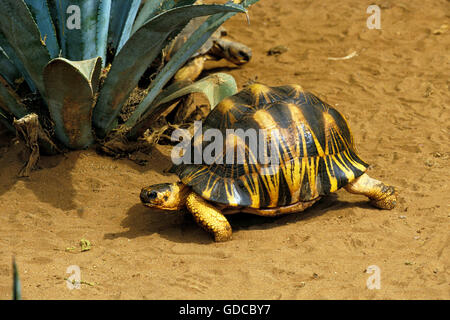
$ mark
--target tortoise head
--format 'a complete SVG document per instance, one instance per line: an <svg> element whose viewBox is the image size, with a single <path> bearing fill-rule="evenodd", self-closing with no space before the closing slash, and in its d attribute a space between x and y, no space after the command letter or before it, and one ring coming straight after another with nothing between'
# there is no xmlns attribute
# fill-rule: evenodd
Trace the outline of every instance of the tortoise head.
<svg viewBox="0 0 450 320"><path fill-rule="evenodd" d="M241 65L249 62L252 56L252 50L247 46L243 44L236 42L223 39L217 39L214 46L212 49L213 53L224 58L233 63L237 65Z"/></svg>
<svg viewBox="0 0 450 320"><path fill-rule="evenodd" d="M141 202L146 206L165 210L179 210L183 208L185 204L186 198L189 192L189 188L180 182L175 183L167 183L157 184L142 188L140 195Z"/></svg>

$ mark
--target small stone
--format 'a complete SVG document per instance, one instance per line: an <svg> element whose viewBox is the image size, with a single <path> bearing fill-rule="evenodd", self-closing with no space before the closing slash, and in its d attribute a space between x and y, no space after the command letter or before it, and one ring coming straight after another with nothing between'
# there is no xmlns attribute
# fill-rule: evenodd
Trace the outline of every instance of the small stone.
<svg viewBox="0 0 450 320"><path fill-rule="evenodd" d="M82 207L78 207L77 209L77 213L80 218L83 218L84 217L85 209Z"/></svg>
<svg viewBox="0 0 450 320"><path fill-rule="evenodd" d="M435 35L440 35L445 33L449 30L449 26L446 24L442 24L440 27L432 32Z"/></svg>
<svg viewBox="0 0 450 320"><path fill-rule="evenodd" d="M425 165L429 167L435 166L434 165L434 161L432 159L428 159L425 161Z"/></svg>
<svg viewBox="0 0 450 320"><path fill-rule="evenodd" d="M267 53L269 56L274 55L279 55L284 53L288 51L288 48L286 46L282 45L280 45L270 48Z"/></svg>
<svg viewBox="0 0 450 320"><path fill-rule="evenodd" d="M431 96L433 94L433 90L431 86L427 87L427 88L424 94L424 98L425 96L426 98Z"/></svg>
<svg viewBox="0 0 450 320"><path fill-rule="evenodd" d="M401 219L405 219L408 218L404 215L401 215L397 218Z"/></svg>

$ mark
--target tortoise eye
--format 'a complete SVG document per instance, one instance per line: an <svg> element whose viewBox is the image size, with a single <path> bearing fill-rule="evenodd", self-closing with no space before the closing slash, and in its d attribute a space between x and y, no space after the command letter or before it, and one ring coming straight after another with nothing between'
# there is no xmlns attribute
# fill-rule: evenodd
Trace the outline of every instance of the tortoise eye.
<svg viewBox="0 0 450 320"><path fill-rule="evenodd" d="M152 200L156 198L157 196L157 192L155 191L153 191L148 194L148 199Z"/></svg>

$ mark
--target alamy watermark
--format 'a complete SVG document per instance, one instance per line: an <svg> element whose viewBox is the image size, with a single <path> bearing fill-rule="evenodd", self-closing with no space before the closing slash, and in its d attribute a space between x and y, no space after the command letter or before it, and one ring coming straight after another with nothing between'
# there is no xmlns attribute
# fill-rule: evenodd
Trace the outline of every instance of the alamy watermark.
<svg viewBox="0 0 450 320"><path fill-rule="evenodd" d="M366 23L368 29L381 29L381 10L379 6L377 5L371 5L367 8L366 13L368 14L372 14L367 18Z"/></svg>
<svg viewBox="0 0 450 320"><path fill-rule="evenodd" d="M381 289L381 269L376 265L369 265L371 266L367 267L366 272L372 275L367 278L366 285L369 290L377 289Z"/></svg>
<svg viewBox="0 0 450 320"><path fill-rule="evenodd" d="M66 13L70 15L67 19L66 22L67 29L71 30L75 29L80 30L81 28L81 10L79 6L77 5L71 5L67 7Z"/></svg>
<svg viewBox="0 0 450 320"><path fill-rule="evenodd" d="M70 275L70 276L66 278L66 285L69 290L77 289L81 289L81 270L79 266L77 265L71 265L66 269L66 273Z"/></svg>
<svg viewBox="0 0 450 320"><path fill-rule="evenodd" d="M240 128L236 129L225 129L225 135L221 130L213 128L208 129L203 132L202 121L194 121L194 132L193 137L187 129L177 129L172 133L171 140L179 143L172 149L171 156L173 164L204 164L208 165L215 164L255 164L268 165L264 168L276 169L280 162L279 154L284 138L278 129L269 130L261 129L258 130L251 128L245 130Z"/></svg>

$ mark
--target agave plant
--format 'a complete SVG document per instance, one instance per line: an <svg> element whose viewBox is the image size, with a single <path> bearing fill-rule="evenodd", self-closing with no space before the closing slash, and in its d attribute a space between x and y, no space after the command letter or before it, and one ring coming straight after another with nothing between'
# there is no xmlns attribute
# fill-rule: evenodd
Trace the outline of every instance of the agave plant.
<svg viewBox="0 0 450 320"><path fill-rule="evenodd" d="M246 8L258 0L231 1L225 4L197 5L194 0L147 0L142 5L140 0L0 0L0 120L8 129L15 130L13 119L23 119L31 114L37 114L40 125L50 140L39 135L39 142L52 148L52 141L71 149L85 148L93 143L96 138L105 138L120 125L123 132L131 132L148 117L152 118L166 107L169 100L193 91L209 92L208 98L213 105L236 90L234 80L225 75L215 75L225 81L206 81L186 87L178 85L166 90L166 86L177 71L206 41L222 23L237 13L246 12ZM210 16L192 35L155 77L146 91L146 95L125 123L119 123L118 118L124 105L146 70L175 36L193 19L202 16ZM210 88L221 84L227 88L222 90Z"/></svg>
<svg viewBox="0 0 450 320"><path fill-rule="evenodd" d="M14 256L13 258L12 266L13 268L13 295L12 299L15 300L21 300L21 285L20 281L19 274L16 262Z"/></svg>

